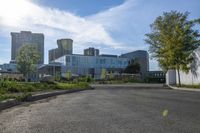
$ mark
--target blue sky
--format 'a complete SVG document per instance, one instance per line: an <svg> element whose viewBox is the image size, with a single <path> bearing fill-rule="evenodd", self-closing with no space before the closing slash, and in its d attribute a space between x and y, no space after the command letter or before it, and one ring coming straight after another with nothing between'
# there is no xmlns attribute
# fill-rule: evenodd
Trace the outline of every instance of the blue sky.
<svg viewBox="0 0 200 133"><path fill-rule="evenodd" d="M149 25L154 21L156 17L167 11L176 10L181 12L190 11L190 19L196 18L200 18L200 7L199 9L200 1L198 0L0 0L0 64L10 61L11 42L10 33L13 31L18 32L22 30L29 30L33 32L37 32L44 33L45 37L45 62L48 63L48 50L56 47L56 40L60 38L72 38L74 41L74 53L82 53L83 49L92 46L100 49L100 53L117 54L119 55L126 52L130 52L134 50L148 50L148 45L144 43L145 34L150 32ZM153 60L150 60L150 70L159 70L157 62Z"/></svg>

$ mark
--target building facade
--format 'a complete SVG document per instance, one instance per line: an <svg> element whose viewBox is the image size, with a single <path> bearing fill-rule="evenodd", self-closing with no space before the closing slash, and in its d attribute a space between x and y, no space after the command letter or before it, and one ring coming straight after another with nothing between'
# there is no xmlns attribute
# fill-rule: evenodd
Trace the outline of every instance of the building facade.
<svg viewBox="0 0 200 133"><path fill-rule="evenodd" d="M71 55L66 55L55 60L55 62L58 62L62 64L61 74L62 73L63 77L67 71L71 71L72 74L77 75L90 75L95 78L100 78L100 77L102 70L102 69L106 69L108 73L112 71L113 73L123 71L121 70L125 69L128 64L128 62L127 58L117 57L118 58L114 57L96 56L88 56L82 55L75 54Z"/></svg>
<svg viewBox="0 0 200 133"><path fill-rule="evenodd" d="M92 47L89 48L84 50L84 55L87 56L99 56L99 49L91 48Z"/></svg>
<svg viewBox="0 0 200 133"><path fill-rule="evenodd" d="M54 60L63 56L67 54L73 54L73 40L71 39L61 39L57 40L57 42L58 48L57 48L50 50L49 51L49 63Z"/></svg>
<svg viewBox="0 0 200 133"><path fill-rule="evenodd" d="M149 55L147 51L142 50L139 50L135 51L129 53L123 54L119 57L127 58L129 62L129 64L134 63L139 63L140 65L140 70L143 78L148 74L149 70Z"/></svg>
<svg viewBox="0 0 200 133"><path fill-rule="evenodd" d="M162 71L149 71L148 74L148 76L146 76L146 79L148 83L165 83L166 79L165 78L165 73Z"/></svg>
<svg viewBox="0 0 200 133"><path fill-rule="evenodd" d="M40 54L40 59L38 63L39 64L43 64L44 62L44 35L40 33L33 33L29 31L22 31L19 33L15 32L11 32L11 60L15 61L18 53L18 52L23 45L31 45L35 46Z"/></svg>
<svg viewBox="0 0 200 133"><path fill-rule="evenodd" d="M180 72L180 78L181 84L191 85L195 85L196 83L196 85L200 84L200 46L199 48L195 50L193 55L194 57L194 61L190 64L191 68L191 69L188 73L181 71ZM179 84L178 83L179 79L178 78L178 72L175 70L168 70L167 74L166 75L166 84L171 85Z"/></svg>
<svg viewBox="0 0 200 133"><path fill-rule="evenodd" d="M13 72L17 72L17 64L15 63L5 63L1 65L1 70L6 71Z"/></svg>
<svg viewBox="0 0 200 133"><path fill-rule="evenodd" d="M149 70L149 64L148 53L145 51L141 51L141 50L121 55L121 56L116 55L104 54L99 55L99 50L94 48L90 47L89 48L84 50L84 54L83 55L79 54L73 54L73 50L72 49L73 45L73 41L70 39L61 39L57 41L58 47L58 48L50 50L49 51L49 63L51 64L55 64L57 63L61 65L61 73L62 77L65 77L67 72L70 71L73 75L78 76L82 76L91 75L94 79L99 79L104 68L108 74L110 73L121 74L128 65L134 61L139 63L141 67L141 71L140 75L144 77L148 72ZM52 66L43 66L43 68L46 68L54 70L54 65L50 65Z"/></svg>

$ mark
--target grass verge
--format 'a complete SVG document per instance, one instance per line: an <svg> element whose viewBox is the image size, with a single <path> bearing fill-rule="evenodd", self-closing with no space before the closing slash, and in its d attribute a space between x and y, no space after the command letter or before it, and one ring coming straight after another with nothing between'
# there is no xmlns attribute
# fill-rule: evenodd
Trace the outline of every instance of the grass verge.
<svg viewBox="0 0 200 133"><path fill-rule="evenodd" d="M188 89L190 88L195 89L200 89L200 84L196 85L181 85L181 87L185 88L189 88ZM177 87L179 87L178 85Z"/></svg>
<svg viewBox="0 0 200 133"><path fill-rule="evenodd" d="M0 81L0 101L2 101L8 99L17 99L20 101L25 101L27 97L28 97L34 94L44 92L48 92L56 90L61 90L78 89L82 89L89 88L89 84L85 82L73 83L62 83L58 82L52 83L27 83L23 82L7 81Z"/></svg>

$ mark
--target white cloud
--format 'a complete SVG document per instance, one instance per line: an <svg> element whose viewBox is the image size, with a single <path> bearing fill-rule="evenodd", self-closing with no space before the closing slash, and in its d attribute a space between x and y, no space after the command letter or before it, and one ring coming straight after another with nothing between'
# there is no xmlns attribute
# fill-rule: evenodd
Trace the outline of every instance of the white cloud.
<svg viewBox="0 0 200 133"><path fill-rule="evenodd" d="M63 11L56 9L45 7L39 6L35 4L28 0L7 0L5 1L1 1L0 8L0 20L2 20L0 23L1 29L7 29L11 31L16 30L18 31L23 30L30 30L34 32L41 32L45 34L46 39L52 41L52 39L64 38L68 37L72 38L78 45L88 44L86 43L91 42L97 44L102 44L113 47L114 48L118 46L119 46L104 28L101 24L93 22L84 18L82 18L73 14L69 12ZM10 5L14 5L12 6L10 8Z"/></svg>
<svg viewBox="0 0 200 133"><path fill-rule="evenodd" d="M138 0L126 0L123 4L98 13L87 17L87 19L93 22L102 24L106 31L110 33L112 38L114 38L118 43L122 44L122 45L118 47L120 49L125 52L129 52L135 50L141 49L142 50L147 50L147 45L143 42L145 32L148 30L147 26L149 27L149 23L143 20L147 19L147 18L144 12L145 11L138 11L138 5L140 4ZM141 22L145 23L141 26ZM146 25L144 24L148 23L147 25Z"/></svg>
<svg viewBox="0 0 200 133"><path fill-rule="evenodd" d="M47 62L48 54L48 50L56 47L56 40L60 38L72 38L74 41L74 52L82 53L83 49L89 46L94 46L101 49L102 53L106 51L110 54L124 53L139 49L146 49L146 46L144 44L140 44L143 40L143 33L137 30L138 23L133 22L138 19L134 17L139 15L133 12L134 7L138 4L136 0L126 0L123 4L98 13L91 16L81 17L70 12L48 7L40 6L34 3L30 0L1 0L0 3L0 36L5 36L10 40L10 32L15 31L29 30L35 32L44 33L45 37L45 56ZM133 39L135 38L133 37L142 39L138 42ZM111 48L116 49L110 53Z"/></svg>
<svg viewBox="0 0 200 133"><path fill-rule="evenodd" d="M130 17L134 14L133 10L137 5L138 4L137 0L126 0L124 3L118 6L113 7L109 9L87 17L88 19L93 21L94 22L100 23L107 28L111 27L120 28L121 23L122 24L126 24L131 22L129 21L124 21L127 20L131 20L135 18Z"/></svg>

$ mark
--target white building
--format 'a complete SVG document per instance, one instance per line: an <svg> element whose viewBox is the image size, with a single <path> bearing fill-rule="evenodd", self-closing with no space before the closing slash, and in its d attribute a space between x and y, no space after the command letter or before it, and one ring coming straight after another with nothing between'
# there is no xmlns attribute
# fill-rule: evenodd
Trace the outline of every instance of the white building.
<svg viewBox="0 0 200 133"><path fill-rule="evenodd" d="M200 84L200 47L196 50L195 49L194 55L194 59L195 57L193 64L192 62L191 67L192 69L188 72L190 73L186 73L182 71L180 71L180 78L181 84L191 85L196 84ZM173 70L169 70L166 75L166 84L172 85L177 84L178 84L178 75L177 71Z"/></svg>

